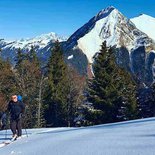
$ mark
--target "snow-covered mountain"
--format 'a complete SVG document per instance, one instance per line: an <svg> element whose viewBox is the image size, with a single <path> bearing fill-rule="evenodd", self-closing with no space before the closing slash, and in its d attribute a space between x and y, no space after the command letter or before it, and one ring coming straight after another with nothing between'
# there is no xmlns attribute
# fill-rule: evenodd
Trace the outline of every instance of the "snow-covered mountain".
<svg viewBox="0 0 155 155"><path fill-rule="evenodd" d="M33 38L27 39L23 39L10 41L2 39L0 39L0 49L2 50L1 55L4 59L7 59L9 56L9 58L14 65L14 62L18 49L21 48L23 52L29 52L32 46L33 46L40 60L42 60L43 63L47 62L47 60L50 54L50 50L53 45L54 42L58 40L60 41L58 42L63 42L67 40L67 37L64 37L60 36L53 32L47 34L43 34L39 36Z"/></svg>
<svg viewBox="0 0 155 155"><path fill-rule="evenodd" d="M59 42L66 41L67 39L67 38L60 36L59 37L56 33L52 32L51 33L45 34L43 34L39 36L33 38L27 39L23 39L12 41L6 41L2 39L0 41L1 46L2 44L2 49L8 48L13 49L19 49L17 48L26 49L31 49L31 46L38 47L40 49L45 48L48 44L57 40L61 41Z"/></svg>
<svg viewBox="0 0 155 155"><path fill-rule="evenodd" d="M81 66L78 64L82 64L82 66L86 66L90 63L93 63L93 58L100 49L103 41L107 41L107 45L110 46L116 45L120 50L118 57L119 63L137 75L139 79L144 82L148 82L149 84L153 82L153 76L154 72L152 68L155 55L150 51L154 50L155 44L153 40L146 34L137 28L134 23L115 8L111 6L101 11L95 16L91 19L83 26L79 29L69 38L64 46L66 50L66 55L72 55L72 59L69 60L69 62L81 71ZM145 73L145 70L142 68L146 68L149 73ZM122 46L126 47L126 50L120 48ZM83 72L87 72L87 68L85 67ZM83 53L86 57L82 56ZM145 77L146 74L149 77Z"/></svg>
<svg viewBox="0 0 155 155"><path fill-rule="evenodd" d="M90 62L94 61L92 59L96 52L98 52L103 41L105 40L107 41L107 45L110 46L117 45L117 47L124 46L126 46L129 51L133 48L136 48L142 45L148 46L152 44L152 40L144 33L142 32L138 29L136 27L133 23L114 7L109 7L101 11L83 26L78 30L69 38L67 42L69 43L67 45L70 49L70 47L74 48L78 48L83 51L86 55L89 61Z"/></svg>
<svg viewBox="0 0 155 155"><path fill-rule="evenodd" d="M148 119L144 119L124 122L108 124L89 127L81 128L54 128L34 129L28 130L29 136L18 140L9 145L5 147L0 148L0 154L3 155L52 155L111 155L155 155L155 143L154 136L155 118L150 118ZM5 141L5 131L0 131L0 145L1 147L1 142ZM7 138L11 138L11 134L9 130ZM25 132L23 129L23 135Z"/></svg>
<svg viewBox="0 0 155 155"><path fill-rule="evenodd" d="M155 18L152 17L145 14L141 14L140 16L133 18L131 20L136 26L138 29L145 33L151 38L154 40L155 40Z"/></svg>
<svg viewBox="0 0 155 155"><path fill-rule="evenodd" d="M65 60L74 67L82 74L87 74L90 69L89 66L90 63L93 63L93 56L98 52L103 41L107 41L108 46L116 45L120 50L118 57L119 62L126 68L130 70L134 73L139 76L139 79L143 79L143 82L149 81L149 85L154 80L155 70L154 72L155 65L154 61L155 57L155 53L151 51L155 51L155 41L150 37L149 33L144 32L136 27L136 22L132 23L133 19L131 20L126 17L114 7L111 6L102 10L74 33L67 39L63 37L60 37L54 33L51 33L30 39L23 39L14 41L10 41L0 40L0 47L2 50L2 54L1 52L2 57L6 59L8 57L14 60L18 47L22 48L24 52L28 52L33 44L39 58L41 59L44 64L47 60L50 54L50 50L53 45L54 41L59 40L62 44L64 51ZM143 70L143 74L141 70L145 68L147 69L147 73ZM154 20L151 17L150 21L152 24ZM126 47L125 50L120 48L122 46ZM149 76L146 79L145 75Z"/></svg>

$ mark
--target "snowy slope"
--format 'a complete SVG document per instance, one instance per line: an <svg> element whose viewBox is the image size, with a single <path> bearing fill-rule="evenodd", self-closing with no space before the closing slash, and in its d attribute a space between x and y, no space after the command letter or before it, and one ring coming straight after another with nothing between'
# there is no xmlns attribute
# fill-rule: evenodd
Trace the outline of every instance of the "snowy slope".
<svg viewBox="0 0 155 155"><path fill-rule="evenodd" d="M131 21L135 24L138 29L145 33L151 38L155 40L155 18L152 17L145 14L143 14L139 16L131 19Z"/></svg>
<svg viewBox="0 0 155 155"><path fill-rule="evenodd" d="M52 131L54 129L42 129L41 131L37 130L36 134L33 134L27 138L21 139L6 147L0 148L0 154L3 155L12 155L10 154L17 155L58 155L154 155L155 149L155 118L146 119L117 123L104 125L94 126L93 127L66 129L68 128L59 129ZM4 136L4 132L0 132L0 137Z"/></svg>

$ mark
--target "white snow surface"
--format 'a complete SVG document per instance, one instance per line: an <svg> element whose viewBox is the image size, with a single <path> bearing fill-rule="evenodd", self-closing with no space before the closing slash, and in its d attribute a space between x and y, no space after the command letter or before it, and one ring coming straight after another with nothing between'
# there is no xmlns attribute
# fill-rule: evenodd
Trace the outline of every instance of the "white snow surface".
<svg viewBox="0 0 155 155"><path fill-rule="evenodd" d="M139 16L131 19L131 21L135 24L138 29L145 33L151 38L155 41L155 18L152 17L148 15L144 14L143 14Z"/></svg>
<svg viewBox="0 0 155 155"><path fill-rule="evenodd" d="M48 155L107 155L155 155L155 118L150 118L148 119L144 119L117 123L102 125L95 126L82 128L70 128L40 129L36 129L28 130L29 136L22 139L16 141L11 144L0 149L0 155ZM0 138L2 142L6 131L0 131Z"/></svg>

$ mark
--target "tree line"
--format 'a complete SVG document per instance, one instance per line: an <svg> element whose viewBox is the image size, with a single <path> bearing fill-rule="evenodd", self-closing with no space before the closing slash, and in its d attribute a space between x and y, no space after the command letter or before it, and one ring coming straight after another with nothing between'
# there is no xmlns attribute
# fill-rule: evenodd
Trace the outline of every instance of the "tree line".
<svg viewBox="0 0 155 155"><path fill-rule="evenodd" d="M138 85L134 76L117 64L116 55L117 49L114 47L107 47L105 41L101 46L101 50L94 56L93 71L93 76L91 77L81 75L70 65L66 64L63 55L63 51L59 42L57 41L51 51L51 55L46 66L42 67L40 61L34 48L32 47L28 53L23 53L22 49L18 49L15 61L15 66L12 66L9 60L3 60L0 56L0 111L5 111L8 102L12 94L19 94L23 96L23 101L26 105L26 110L23 119L24 126L28 128L43 127L78 126L85 126L129 120L145 117L145 111L141 100L145 101L139 97ZM149 111L153 116L155 112L154 105L155 100L154 97L155 87L153 84L152 89L152 94L149 99Z"/></svg>

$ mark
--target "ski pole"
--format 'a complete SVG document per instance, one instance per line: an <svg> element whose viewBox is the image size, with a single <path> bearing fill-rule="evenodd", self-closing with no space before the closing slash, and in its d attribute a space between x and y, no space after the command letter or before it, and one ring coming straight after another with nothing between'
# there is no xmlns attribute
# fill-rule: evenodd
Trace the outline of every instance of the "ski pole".
<svg viewBox="0 0 155 155"><path fill-rule="evenodd" d="M25 131L27 138L28 136L28 134L26 129L25 127Z"/></svg>
<svg viewBox="0 0 155 155"><path fill-rule="evenodd" d="M6 127L5 134L5 141L7 138L7 129Z"/></svg>
<svg viewBox="0 0 155 155"><path fill-rule="evenodd" d="M7 138L7 133L8 121L7 117L6 116L6 120L5 129L5 141Z"/></svg>

